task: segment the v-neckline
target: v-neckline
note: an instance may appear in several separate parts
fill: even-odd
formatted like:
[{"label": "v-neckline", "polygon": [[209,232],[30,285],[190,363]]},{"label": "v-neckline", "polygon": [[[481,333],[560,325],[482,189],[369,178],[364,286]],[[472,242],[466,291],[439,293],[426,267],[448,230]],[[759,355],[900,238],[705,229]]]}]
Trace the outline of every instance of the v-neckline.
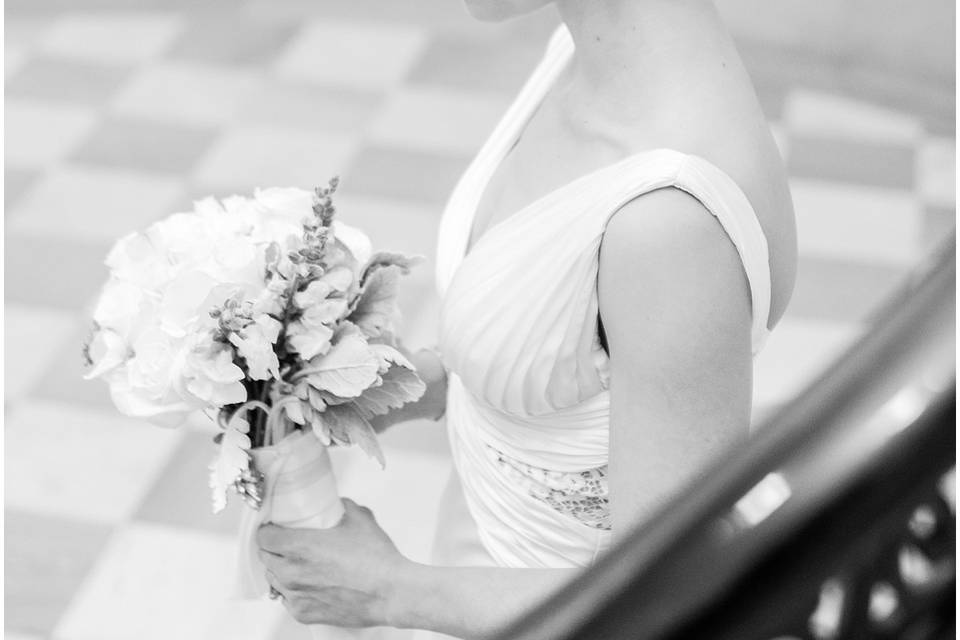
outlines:
[{"label": "v-neckline", "polygon": [[483,171],[471,177],[475,182],[471,200],[467,209],[468,213],[460,258],[461,262],[473,253],[478,245],[493,231],[567,186],[568,182],[543,194],[485,229],[474,240],[474,231],[478,210],[494,176],[505,160],[516,147],[530,122],[539,110],[551,88],[570,60],[574,51],[572,39],[565,25],[561,24],[554,36],[547,57],[534,72],[532,80],[521,93],[516,106],[524,108],[517,114],[508,112],[488,140],[490,147],[481,151],[478,160],[486,160],[475,168]]}]

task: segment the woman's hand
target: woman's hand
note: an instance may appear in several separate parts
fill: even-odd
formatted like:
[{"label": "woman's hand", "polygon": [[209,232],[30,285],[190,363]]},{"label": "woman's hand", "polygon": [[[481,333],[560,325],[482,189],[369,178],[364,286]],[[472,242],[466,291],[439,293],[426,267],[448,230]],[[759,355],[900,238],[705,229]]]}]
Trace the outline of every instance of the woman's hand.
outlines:
[{"label": "woman's hand", "polygon": [[445,414],[446,402],[447,375],[437,352],[431,349],[421,349],[415,352],[410,352],[401,345],[397,348],[409,359],[416,369],[417,373],[426,385],[426,390],[419,400],[407,404],[384,415],[374,416],[369,422],[379,434],[394,424],[406,421],[424,419],[437,420]]},{"label": "woman's hand", "polygon": [[349,499],[343,499],[345,514],[340,523],[328,530],[286,528],[271,524],[263,525],[258,532],[261,559],[267,569],[266,576],[270,585],[282,595],[283,604],[296,620],[305,624],[329,624],[345,627],[389,625],[392,587],[396,579],[411,562],[404,557],[377,523],[369,509],[358,505]]}]

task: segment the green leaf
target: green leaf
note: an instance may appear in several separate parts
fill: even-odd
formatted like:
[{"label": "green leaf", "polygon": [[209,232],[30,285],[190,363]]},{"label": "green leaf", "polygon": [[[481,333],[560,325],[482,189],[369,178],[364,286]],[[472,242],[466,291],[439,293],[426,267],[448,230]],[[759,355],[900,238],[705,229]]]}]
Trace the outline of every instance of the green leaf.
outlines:
[{"label": "green leaf", "polygon": [[393,320],[397,313],[396,300],[400,277],[402,273],[401,268],[395,265],[388,265],[380,268],[370,273],[365,282],[355,307],[348,319],[359,327],[367,336],[374,338],[390,328]]},{"label": "green leaf", "polygon": [[385,468],[385,460],[373,428],[355,405],[351,403],[329,407],[319,418],[333,441],[343,445],[356,444],[369,456],[377,460],[381,468]]},{"label": "green leaf", "polygon": [[320,392],[309,386],[308,393],[308,400],[313,409],[319,412],[323,412],[327,406]]},{"label": "green leaf", "polygon": [[379,374],[379,362],[377,356],[371,351],[366,342],[360,335],[346,335],[324,355],[315,357],[300,374],[304,375],[311,386],[319,391],[324,391],[343,398],[352,398],[360,395],[363,391],[376,382]]},{"label": "green leaf", "polygon": [[242,473],[249,468],[249,457],[248,452],[251,447],[251,442],[249,436],[249,424],[244,418],[233,418],[227,423],[220,442],[216,458],[209,466],[209,485],[212,491],[213,501],[213,512],[218,513],[225,508],[228,490]]},{"label": "green leaf", "polygon": [[399,267],[403,274],[408,274],[411,268],[423,262],[423,256],[406,256],[402,254],[390,252],[377,252],[371,256],[363,270],[361,282],[364,283],[369,275],[380,268],[388,266],[394,266]]},{"label": "green leaf", "polygon": [[419,399],[426,390],[426,386],[413,369],[393,364],[382,376],[382,383],[365,391],[362,395],[353,401],[366,415],[380,415],[388,413],[391,408],[400,408],[405,404]]}]

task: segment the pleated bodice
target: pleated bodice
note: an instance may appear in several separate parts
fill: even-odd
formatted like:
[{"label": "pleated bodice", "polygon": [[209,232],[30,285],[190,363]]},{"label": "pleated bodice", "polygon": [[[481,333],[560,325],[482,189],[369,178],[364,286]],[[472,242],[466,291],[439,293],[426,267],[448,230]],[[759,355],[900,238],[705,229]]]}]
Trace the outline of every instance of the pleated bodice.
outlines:
[{"label": "pleated bodice", "polygon": [[599,250],[607,222],[615,212],[632,199],[659,188],[676,187],[694,196],[719,220],[739,252],[750,287],[753,312],[753,349],[758,352],[765,340],[771,295],[767,243],[750,203],[733,179],[704,158],[665,148],[646,150],[580,177],[547,194],[488,229],[466,253],[478,201],[492,175],[573,53],[573,42],[563,26],[553,37],[542,61],[455,188],[441,222],[438,243],[437,284],[442,298],[439,347],[450,376],[448,419],[454,455],[467,503],[480,529],[480,536],[491,555],[506,566],[581,566],[591,561],[610,533],[591,528],[533,499],[505,478],[490,456],[502,455],[543,469],[574,473],[606,465],[609,427],[608,358],[600,343],[597,281]]}]

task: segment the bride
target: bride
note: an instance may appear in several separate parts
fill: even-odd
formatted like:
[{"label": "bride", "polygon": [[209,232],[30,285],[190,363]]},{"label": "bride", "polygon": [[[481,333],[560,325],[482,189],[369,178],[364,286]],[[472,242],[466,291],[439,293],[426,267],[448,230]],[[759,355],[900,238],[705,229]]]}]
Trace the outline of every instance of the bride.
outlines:
[{"label": "bride", "polygon": [[488,636],[565,582],[684,487],[714,458],[747,438],[751,406],[752,358],[788,304],[795,276],[796,244],[792,205],[781,161],[746,71],[712,2],[701,0],[468,0],[470,11],[482,19],[502,19],[554,3],[563,21],[541,62],[454,190],[439,230],[437,277],[442,300],[439,347],[412,356],[429,388],[423,399],[387,416],[377,428],[405,420],[446,415],[455,467],[441,507],[433,565],[417,564],[401,556],[368,510],[346,500],[346,516],[337,527],[322,531],[263,526],[258,535],[267,578],[300,622],[424,629],[466,638]]}]

